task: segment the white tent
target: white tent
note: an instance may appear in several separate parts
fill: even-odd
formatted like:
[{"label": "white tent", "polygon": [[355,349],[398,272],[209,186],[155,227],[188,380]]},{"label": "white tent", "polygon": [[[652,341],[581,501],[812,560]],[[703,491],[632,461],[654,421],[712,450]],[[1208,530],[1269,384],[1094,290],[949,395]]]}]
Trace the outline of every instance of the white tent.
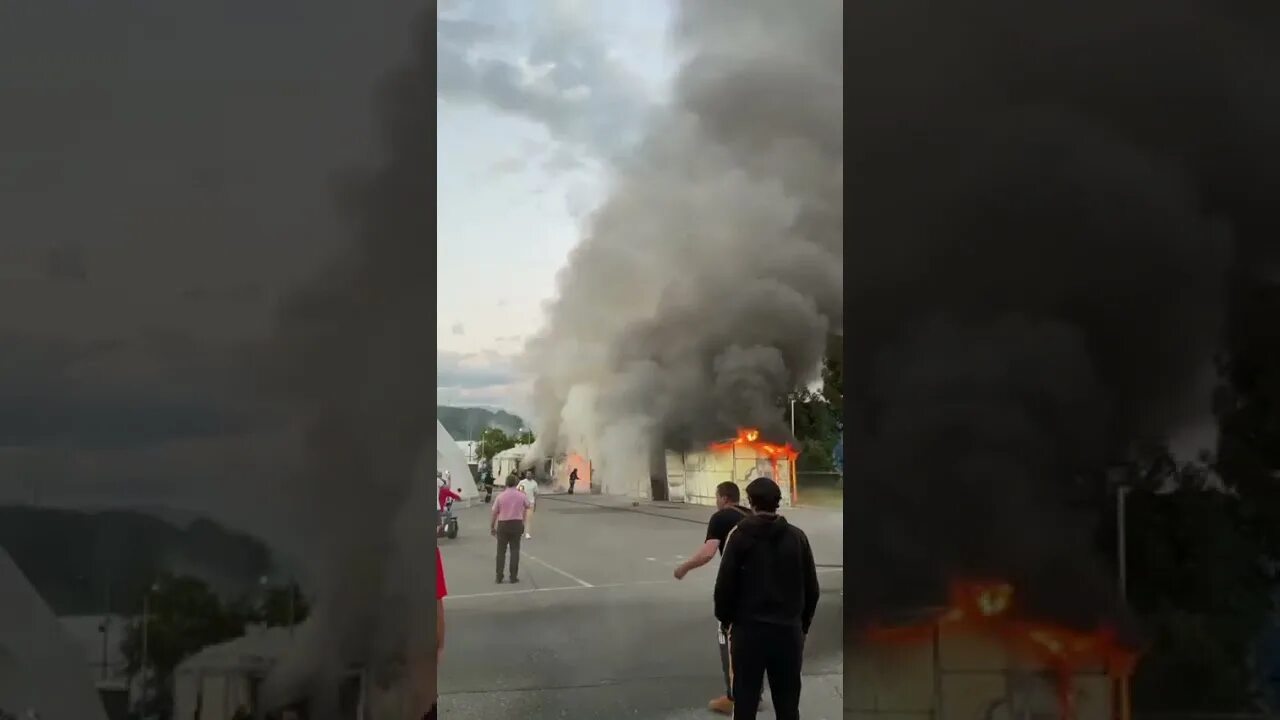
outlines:
[{"label": "white tent", "polygon": [[498,453],[494,455],[492,468],[496,482],[500,485],[504,482],[506,477],[511,474],[520,474],[523,464],[534,446],[530,444],[518,445]]},{"label": "white tent", "polygon": [[446,470],[450,472],[453,488],[466,499],[478,498],[478,492],[475,481],[464,454],[462,450],[441,423],[437,419],[436,462],[436,471]]},{"label": "white tent", "polygon": [[94,689],[92,673],[81,652],[8,554],[0,549],[0,595],[4,600],[0,620],[0,711],[19,717],[33,709],[42,720],[105,720],[103,706]]}]

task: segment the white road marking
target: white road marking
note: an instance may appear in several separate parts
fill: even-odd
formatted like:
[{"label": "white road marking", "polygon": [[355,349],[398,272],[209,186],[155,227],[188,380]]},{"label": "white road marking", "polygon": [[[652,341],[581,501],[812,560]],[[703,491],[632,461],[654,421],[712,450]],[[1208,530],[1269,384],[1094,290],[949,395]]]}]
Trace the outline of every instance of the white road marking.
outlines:
[{"label": "white road marking", "polygon": [[611,583],[596,585],[538,588],[478,593],[446,596],[445,601],[455,600],[529,594],[536,593],[571,591],[578,591],[588,589],[603,589],[662,584],[671,584],[675,581],[661,580],[655,581],[641,581],[622,583]]},{"label": "white road marking", "polygon": [[[599,585],[583,584],[575,586],[539,588],[527,588],[516,590],[493,591],[480,593],[463,594],[446,596],[445,601],[452,600],[474,599],[512,595],[520,595],[538,593],[572,591],[578,591],[588,589],[606,589],[649,585],[672,584],[678,582],[673,580],[651,580],[649,581],[639,581],[597,584]],[[821,574],[842,572],[843,568],[818,568],[817,572]],[[528,556],[523,553],[524,558]]]},{"label": "white road marking", "polygon": [[647,557],[646,560],[652,562],[656,562],[657,560],[656,558],[652,557]]},{"label": "white road marking", "polygon": [[583,587],[591,588],[593,585],[536,557],[522,551],[520,556],[530,559],[567,578],[577,583]]}]

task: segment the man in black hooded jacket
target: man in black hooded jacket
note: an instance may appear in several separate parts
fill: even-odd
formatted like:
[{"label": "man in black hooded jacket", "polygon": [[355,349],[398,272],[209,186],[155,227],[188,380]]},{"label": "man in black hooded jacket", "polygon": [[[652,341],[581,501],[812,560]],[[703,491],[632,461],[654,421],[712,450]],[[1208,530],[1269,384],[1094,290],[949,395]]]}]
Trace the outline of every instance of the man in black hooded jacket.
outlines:
[{"label": "man in black hooded jacket", "polygon": [[817,607],[819,589],[815,561],[806,534],[777,514],[782,492],[772,478],[760,477],[746,486],[747,497],[755,514],[742,520],[727,538],[714,592],[715,614],[730,636],[731,676],[736,703],[734,718],[756,718],[765,674],[767,673],[777,720],[798,720],[801,689],[801,672],[804,643]]}]

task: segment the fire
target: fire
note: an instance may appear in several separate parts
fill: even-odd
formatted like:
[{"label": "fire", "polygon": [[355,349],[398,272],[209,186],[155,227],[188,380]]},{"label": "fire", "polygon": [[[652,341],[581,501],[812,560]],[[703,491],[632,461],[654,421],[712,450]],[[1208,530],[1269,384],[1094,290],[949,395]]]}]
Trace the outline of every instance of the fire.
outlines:
[{"label": "fire", "polygon": [[755,428],[742,428],[738,430],[737,437],[731,440],[710,445],[712,450],[730,450],[737,446],[745,445],[754,448],[771,459],[776,467],[777,459],[784,458],[794,462],[798,456],[798,452],[788,444],[779,445],[760,440],[760,431]]},{"label": "fire", "polygon": [[[736,438],[728,441],[711,444],[710,449],[718,451],[732,450],[736,447],[743,446],[750,447],[769,458],[772,469],[773,479],[778,480],[778,463],[781,458],[789,461],[792,474],[794,473],[795,463],[799,452],[787,444],[778,445],[760,440],[760,431],[755,428],[739,428]],[[795,502],[795,486],[794,481],[791,485],[792,491],[792,502]]]},{"label": "fire", "polygon": [[956,581],[951,585],[949,606],[925,621],[911,626],[886,628],[873,627],[867,635],[872,642],[927,642],[933,639],[937,631],[947,628],[960,628],[995,639],[1010,652],[1027,657],[1055,674],[1058,682],[1058,693],[1063,719],[1074,718],[1072,677],[1080,671],[1101,665],[1111,677],[1121,683],[1123,695],[1136,664],[1137,654],[1120,643],[1113,628],[1104,626],[1087,633],[1046,622],[1028,619],[1019,615],[1014,587],[1006,581]]}]

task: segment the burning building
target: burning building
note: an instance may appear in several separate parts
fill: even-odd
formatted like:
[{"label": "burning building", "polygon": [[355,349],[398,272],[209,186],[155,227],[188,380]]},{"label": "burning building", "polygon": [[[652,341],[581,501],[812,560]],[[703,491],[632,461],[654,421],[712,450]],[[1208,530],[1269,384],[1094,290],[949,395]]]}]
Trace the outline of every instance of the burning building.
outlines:
[{"label": "burning building", "polygon": [[954,720],[1041,718],[1048,720],[1105,720],[1129,718],[1129,684],[1137,654],[1116,628],[1101,623],[1084,630],[1033,618],[1020,608],[1014,586],[1004,582],[957,581],[952,587],[947,607],[885,618],[866,629],[846,660],[846,715],[862,720],[909,717]]},{"label": "burning building", "polygon": [[735,438],[713,444],[702,450],[684,453],[667,451],[664,456],[666,473],[655,473],[651,479],[651,490],[653,499],[714,506],[717,484],[731,480],[744,489],[749,482],[761,476],[770,477],[782,487],[784,508],[796,500],[795,479],[795,463],[799,453],[788,443],[775,443],[765,440],[757,429],[741,429]]}]

